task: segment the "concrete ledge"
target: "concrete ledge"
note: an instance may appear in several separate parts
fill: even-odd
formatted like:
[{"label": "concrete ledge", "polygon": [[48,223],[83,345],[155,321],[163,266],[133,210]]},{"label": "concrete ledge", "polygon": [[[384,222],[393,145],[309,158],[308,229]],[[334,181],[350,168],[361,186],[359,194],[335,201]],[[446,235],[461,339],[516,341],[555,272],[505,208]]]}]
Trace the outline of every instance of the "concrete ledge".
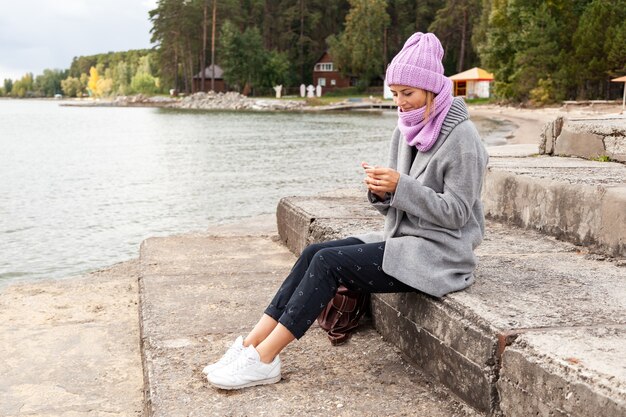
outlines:
[{"label": "concrete ledge", "polygon": [[614,161],[626,162],[626,117],[613,115],[583,118],[567,119],[560,117],[546,125],[541,136],[540,153],[549,155],[568,156],[574,156],[589,159],[608,157]]},{"label": "concrete ledge", "polygon": [[139,263],[141,288],[140,297],[142,355],[145,363],[147,416],[162,417],[193,416],[360,416],[364,417],[426,415],[430,417],[477,417],[481,416],[429,376],[409,365],[394,347],[385,342],[370,325],[361,326],[346,345],[331,347],[326,335],[315,322],[303,341],[290,344],[281,354],[283,380],[277,385],[266,385],[244,390],[227,392],[210,387],[201,371],[206,364],[219,358],[237,335],[245,335],[254,324],[295,261],[293,254],[277,241],[274,231],[266,235],[248,235],[250,227],[257,228],[257,219],[248,219],[237,227],[212,228],[209,234],[189,234],[148,239],[142,243]]},{"label": "concrete ledge", "polygon": [[621,164],[596,162],[571,158],[549,157],[529,158],[493,158],[486,176],[483,191],[483,200],[487,217],[527,228],[532,228],[578,245],[587,246],[597,252],[616,257],[626,257],[626,166]]},{"label": "concrete ledge", "polygon": [[376,329],[387,339],[397,345],[408,358],[449,387],[462,399],[479,410],[486,411],[495,409],[498,399],[493,385],[497,376],[495,359],[498,345],[497,329],[487,329],[478,320],[474,320],[423,294],[411,293],[409,294],[377,294],[372,297],[372,313]]},{"label": "concrete ledge", "polygon": [[[381,219],[379,213],[373,208],[359,204],[354,204],[356,197],[348,195],[341,195],[337,196],[325,196],[290,198],[282,198],[277,207],[277,226],[279,234],[288,247],[298,255],[307,245],[323,238],[327,239],[338,238],[346,233],[357,233],[372,230],[371,226],[378,230]],[[325,217],[318,217],[321,212],[325,212]]]},{"label": "concrete ledge", "polygon": [[[493,415],[558,415],[567,400],[568,390],[547,398],[543,396],[544,385],[532,382],[552,378],[556,388],[586,383],[585,393],[576,394],[581,400],[566,413],[571,416],[604,415],[625,416],[626,412],[623,387],[626,381],[626,371],[599,367],[587,362],[578,363],[579,372],[564,376],[551,370],[551,361],[566,361],[562,354],[553,354],[546,345],[537,344],[532,352],[523,349],[520,341],[546,334],[557,346],[569,344],[568,356],[579,357],[595,354],[599,362],[608,357],[600,352],[592,352],[585,339],[575,337],[576,332],[601,331],[609,326],[626,326],[626,287],[624,283],[624,270],[614,262],[604,262],[586,258],[572,245],[538,233],[489,222],[485,239],[478,252],[480,263],[476,273],[477,281],[469,290],[449,295],[439,300],[418,293],[375,295],[372,300],[373,318],[376,329],[388,340],[397,345],[408,358],[442,382],[471,406]],[[323,202],[313,203],[314,197],[295,197],[282,199],[277,213],[283,213],[282,204],[289,208],[290,219],[278,219],[279,223],[289,221],[296,225],[309,225],[298,229],[304,234],[290,240],[281,235],[295,253],[301,250],[294,242],[322,241],[361,232],[364,228],[381,229],[383,222],[382,216],[370,216],[371,210],[362,195],[342,196],[328,209]],[[349,220],[337,204],[348,204],[350,212],[358,215]],[[626,355],[626,346],[612,345],[616,350],[610,355]],[[590,375],[596,380],[609,381],[603,386],[587,383]],[[517,414],[515,407],[525,397],[524,409]],[[296,230],[284,224],[282,230]],[[528,398],[542,398],[538,402]]]},{"label": "concrete ledge", "polygon": [[[520,417],[535,415],[538,409],[542,415],[595,417],[600,415],[605,416],[624,416],[626,408],[626,387],[623,382],[626,378],[626,368],[623,357],[619,353],[626,338],[626,326],[603,326],[596,328],[565,329],[548,332],[537,332],[521,335],[513,345],[505,350],[503,357],[503,367],[497,386],[502,395],[501,407],[507,416]],[[587,349],[580,349],[581,340]]]}]

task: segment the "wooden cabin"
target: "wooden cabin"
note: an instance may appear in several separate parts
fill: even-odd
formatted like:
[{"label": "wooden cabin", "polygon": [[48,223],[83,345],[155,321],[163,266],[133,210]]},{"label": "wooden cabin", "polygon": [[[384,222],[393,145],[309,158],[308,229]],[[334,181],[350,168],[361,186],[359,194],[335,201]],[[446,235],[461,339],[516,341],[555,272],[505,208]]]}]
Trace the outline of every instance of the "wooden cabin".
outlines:
[{"label": "wooden cabin", "polygon": [[332,58],[328,52],[326,51],[316,62],[313,69],[313,86],[321,85],[323,91],[332,91],[341,88],[347,88],[356,85],[356,77],[346,77],[341,74],[334,63]]},{"label": "wooden cabin", "polygon": [[[219,65],[215,65],[215,71],[214,92],[224,92],[228,91],[227,86],[223,78],[223,71]],[[205,86],[204,91],[207,92],[211,91],[212,66],[210,65],[205,68]],[[200,72],[193,77],[193,91],[197,92],[202,91],[202,72]]]}]

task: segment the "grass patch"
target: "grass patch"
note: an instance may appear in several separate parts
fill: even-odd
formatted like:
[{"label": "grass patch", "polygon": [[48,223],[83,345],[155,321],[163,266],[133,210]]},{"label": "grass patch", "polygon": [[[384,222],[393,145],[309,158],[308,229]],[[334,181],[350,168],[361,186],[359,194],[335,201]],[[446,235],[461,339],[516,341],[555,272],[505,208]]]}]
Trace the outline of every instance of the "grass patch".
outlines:
[{"label": "grass patch", "polygon": [[600,155],[600,156],[593,158],[591,158],[591,160],[599,162],[612,162],[613,160],[607,155]]},{"label": "grass patch", "polygon": [[497,104],[497,100],[493,98],[475,98],[467,99],[466,97],[465,102],[470,105],[480,105],[493,104]]}]

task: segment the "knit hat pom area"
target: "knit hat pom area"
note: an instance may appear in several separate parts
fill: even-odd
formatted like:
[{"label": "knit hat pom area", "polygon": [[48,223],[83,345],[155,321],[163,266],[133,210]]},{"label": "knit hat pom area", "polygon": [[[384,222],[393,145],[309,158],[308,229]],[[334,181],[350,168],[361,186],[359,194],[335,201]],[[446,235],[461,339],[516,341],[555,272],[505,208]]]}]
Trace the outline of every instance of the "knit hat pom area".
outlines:
[{"label": "knit hat pom area", "polygon": [[387,69],[386,74],[386,81],[387,85],[402,85],[414,87],[433,92],[436,94],[440,93],[446,83],[451,82],[444,75],[444,70],[442,62],[444,51],[439,39],[433,33],[427,33],[417,32],[410,37],[405,43],[402,49],[393,59]]}]

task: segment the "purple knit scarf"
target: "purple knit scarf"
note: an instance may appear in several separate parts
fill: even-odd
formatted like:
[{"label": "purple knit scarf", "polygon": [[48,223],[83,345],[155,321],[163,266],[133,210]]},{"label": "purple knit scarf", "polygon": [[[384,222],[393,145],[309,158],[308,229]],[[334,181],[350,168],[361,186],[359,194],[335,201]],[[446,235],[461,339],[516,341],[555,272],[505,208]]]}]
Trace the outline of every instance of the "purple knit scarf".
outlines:
[{"label": "purple knit scarf", "polygon": [[425,152],[431,149],[438,137],[444,120],[452,104],[452,83],[448,79],[441,90],[435,97],[428,120],[425,122],[425,114],[426,106],[406,112],[402,112],[398,106],[398,126],[409,146],[415,146],[421,152]]}]

